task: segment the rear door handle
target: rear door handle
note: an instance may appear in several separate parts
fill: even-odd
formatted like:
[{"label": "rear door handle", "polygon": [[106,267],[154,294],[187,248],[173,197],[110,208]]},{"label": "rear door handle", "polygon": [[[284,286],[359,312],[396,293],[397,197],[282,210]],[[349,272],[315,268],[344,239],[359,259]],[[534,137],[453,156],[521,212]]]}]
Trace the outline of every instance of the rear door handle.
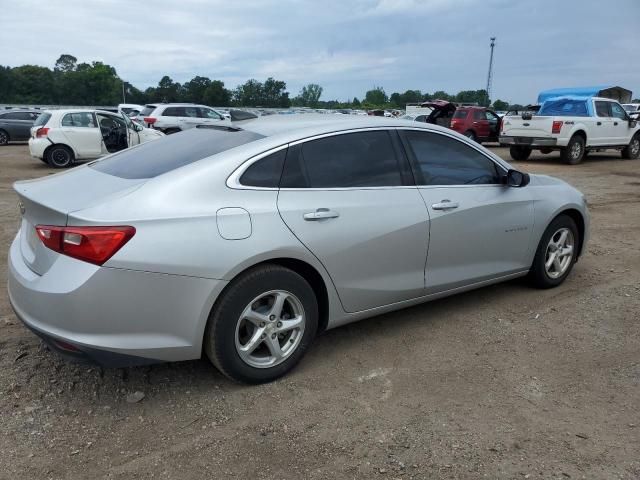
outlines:
[{"label": "rear door handle", "polygon": [[316,221],[326,219],[336,218],[339,217],[339,213],[325,208],[319,208],[314,212],[310,212],[303,214],[304,220],[309,221]]},{"label": "rear door handle", "polygon": [[439,203],[432,204],[432,209],[437,210],[447,210],[454,209],[459,207],[459,204],[456,202],[452,202],[449,200],[443,200]]},{"label": "rear door handle", "polygon": [[598,125],[598,126],[602,125],[602,122],[597,122],[596,125]]},{"label": "rear door handle", "polygon": [[614,125],[617,126],[618,124],[618,122],[614,122]]}]

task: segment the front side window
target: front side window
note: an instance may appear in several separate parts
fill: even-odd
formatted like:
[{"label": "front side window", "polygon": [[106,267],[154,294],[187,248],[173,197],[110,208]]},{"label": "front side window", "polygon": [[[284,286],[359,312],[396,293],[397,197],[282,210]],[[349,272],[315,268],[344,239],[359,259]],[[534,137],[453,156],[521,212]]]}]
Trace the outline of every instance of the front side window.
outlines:
[{"label": "front side window", "polygon": [[278,188],[287,152],[286,147],[255,162],[244,172],[240,178],[240,183],[245,186],[250,186],[266,188]]},{"label": "front side window", "polygon": [[218,114],[218,113],[211,109],[205,108],[199,108],[200,113],[199,117],[204,118],[219,120],[222,120],[222,116]]},{"label": "front side window", "polygon": [[76,113],[69,113],[64,116],[62,120],[61,125],[67,127],[73,127],[96,128],[96,123],[93,114],[89,112],[78,112]]},{"label": "front side window", "polygon": [[184,115],[185,117],[189,117],[198,118],[199,116],[198,108],[194,107],[184,107]]},{"label": "front side window", "polygon": [[417,181],[422,185],[459,185],[482,184],[501,184],[501,171],[492,160],[473,148],[456,139],[444,135],[427,132],[405,131],[404,136],[415,161]]},{"label": "front side window", "polygon": [[627,115],[625,111],[619,104],[615,103],[610,103],[611,107],[612,115],[615,119],[616,118],[624,120],[627,120]]},{"label": "front side window", "polygon": [[366,131],[332,136],[307,142],[296,148],[290,149],[280,187],[301,188],[350,188],[396,186],[403,185],[401,164],[393,145],[388,131]]}]

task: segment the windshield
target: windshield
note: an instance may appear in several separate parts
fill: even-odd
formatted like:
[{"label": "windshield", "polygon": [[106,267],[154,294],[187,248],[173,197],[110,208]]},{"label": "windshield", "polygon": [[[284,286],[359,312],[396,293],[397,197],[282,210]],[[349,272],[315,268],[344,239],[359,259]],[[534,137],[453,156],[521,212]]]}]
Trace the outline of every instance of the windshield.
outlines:
[{"label": "windshield", "polygon": [[186,131],[144,144],[138,147],[123,151],[91,164],[90,167],[98,171],[124,179],[149,179],[230,149],[264,138],[264,136],[256,133],[243,130],[223,130],[194,128]]}]

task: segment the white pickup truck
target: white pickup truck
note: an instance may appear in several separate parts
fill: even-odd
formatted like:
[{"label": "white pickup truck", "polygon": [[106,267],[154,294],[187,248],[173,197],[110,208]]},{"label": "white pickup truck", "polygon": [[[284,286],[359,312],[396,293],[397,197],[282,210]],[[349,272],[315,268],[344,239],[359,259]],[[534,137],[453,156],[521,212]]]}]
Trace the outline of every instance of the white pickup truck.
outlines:
[{"label": "white pickup truck", "polygon": [[617,101],[605,98],[568,96],[549,99],[544,102],[536,114],[526,112],[521,115],[505,116],[502,122],[499,140],[501,145],[509,145],[511,157],[515,160],[526,160],[534,149],[545,153],[555,150],[560,150],[562,159],[569,164],[579,164],[589,151],[615,149],[620,150],[623,158],[634,159],[640,157],[640,127]]}]

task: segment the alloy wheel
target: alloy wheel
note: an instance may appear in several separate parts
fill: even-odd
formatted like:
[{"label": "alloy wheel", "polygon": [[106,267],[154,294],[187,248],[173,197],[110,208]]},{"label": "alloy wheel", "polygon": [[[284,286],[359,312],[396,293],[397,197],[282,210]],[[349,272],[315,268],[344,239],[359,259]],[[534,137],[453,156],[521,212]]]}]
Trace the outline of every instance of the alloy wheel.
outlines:
[{"label": "alloy wheel", "polygon": [[574,236],[571,230],[563,227],[556,231],[551,237],[547,246],[545,258],[545,269],[546,273],[550,278],[555,279],[560,277],[565,274],[572,262],[575,244]]},{"label": "alloy wheel", "polygon": [[253,299],[244,309],[236,325],[235,343],[237,353],[246,364],[256,368],[270,368],[283,362],[295,352],[303,337],[306,320],[304,309],[300,300],[292,293],[282,290],[273,290],[262,294]]},{"label": "alloy wheel", "polygon": [[7,134],[3,131],[0,131],[0,145],[4,145],[8,143],[8,138]]},{"label": "alloy wheel", "polygon": [[580,158],[580,157],[582,150],[580,143],[576,142],[571,146],[570,153],[570,154],[573,159],[577,159]]}]

